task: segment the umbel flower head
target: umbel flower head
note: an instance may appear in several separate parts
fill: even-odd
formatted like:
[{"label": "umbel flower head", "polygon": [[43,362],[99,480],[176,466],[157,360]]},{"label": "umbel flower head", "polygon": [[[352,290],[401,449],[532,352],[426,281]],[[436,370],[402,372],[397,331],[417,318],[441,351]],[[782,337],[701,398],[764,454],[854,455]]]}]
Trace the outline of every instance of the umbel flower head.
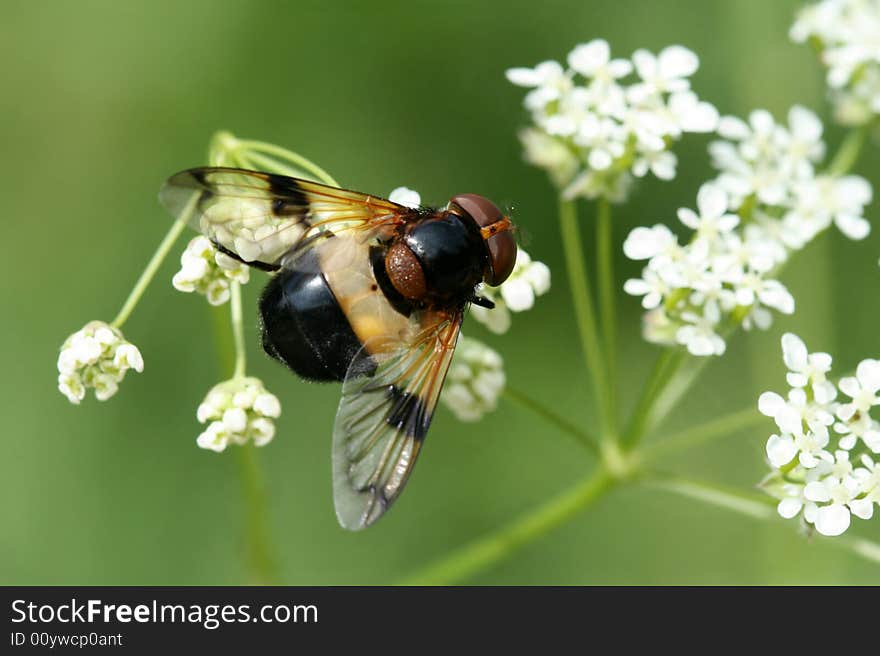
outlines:
[{"label": "umbel flower head", "polygon": [[822,62],[828,70],[826,78],[837,121],[846,125],[864,125],[880,114],[880,47],[877,36],[880,32],[880,4],[875,0],[824,0],[805,7],[799,14],[790,31],[791,40],[801,43],[809,41],[818,51]]},{"label": "umbel flower head", "polygon": [[228,380],[220,383],[211,390],[197,409],[197,417],[200,423],[209,425],[197,438],[198,447],[220,452],[230,444],[242,445],[251,440],[256,446],[263,446],[271,441],[275,433],[274,419],[281,415],[281,407],[277,397],[267,391],[259,379],[251,377],[242,377]]},{"label": "umbel flower head", "polygon": [[197,236],[190,241],[181,256],[181,269],[173,276],[172,283],[176,290],[189,293],[196,292],[205,296],[211,305],[222,305],[230,299],[230,282],[235,281],[243,284],[249,281],[249,270],[247,266],[222,252],[218,251],[207,237]]},{"label": "umbel flower head", "polygon": [[441,399],[459,420],[471,422],[479,420],[487,413],[495,410],[498,399],[504,388],[506,380],[503,368],[503,358],[495,351],[478,340],[461,335],[457,345],[442,394]]},{"label": "umbel flower head", "polygon": [[[875,504],[880,504],[880,468],[876,454],[880,453],[880,424],[870,416],[871,410],[880,403],[880,360],[866,359],[858,365],[855,377],[842,378],[836,386],[826,379],[833,360],[827,353],[809,353],[803,341],[789,332],[782,337],[783,358],[788,369],[787,381],[791,387],[786,398],[774,392],[765,392],[759,398],[758,407],[761,412],[775,421],[778,431],[770,436],[766,444],[766,455],[772,471],[762,483],[764,490],[779,499],[778,512],[784,518],[801,517],[804,522],[824,535],[840,535],[850,526],[851,518],[872,519]],[[838,388],[842,394],[842,401],[836,401]]]},{"label": "umbel flower head", "polygon": [[59,389],[71,403],[79,404],[83,399],[88,388],[93,389],[96,398],[101,401],[107,400],[117,392],[119,384],[124,378],[129,368],[141,373],[144,365],[140,350],[125,339],[120,330],[102,321],[91,321],[80,330],[69,336],[62,346],[58,358],[57,365],[59,373],[58,382]]},{"label": "umbel flower head", "polygon": [[685,245],[664,224],[634,229],[624,243],[624,253],[631,259],[649,261],[640,278],[626,281],[625,292],[641,297],[645,309],[644,336],[650,342],[684,345],[694,356],[721,355],[726,349],[724,333],[735,326],[768,328],[772,321],[771,309],[788,315],[795,310],[794,298],[773,275],[794,250],[799,249],[833,224],[849,239],[863,239],[871,228],[861,214],[872,198],[870,183],[858,176],[839,176],[815,172],[824,152],[821,121],[806,108],[795,106],[789,111],[788,126],[777,124],[767,111],[753,111],[747,122],[734,117],[722,117],[717,130],[724,139],[711,143],[709,149],[719,176],[699,188],[696,211],[682,207],[677,214],[682,224],[694,232]]},{"label": "umbel flower head", "polygon": [[633,176],[641,177],[649,173],[668,181],[674,177],[677,161],[669,146],[687,132],[711,132],[716,126],[719,112],[710,104],[701,100],[691,91],[689,77],[698,70],[699,60],[695,54],[683,46],[669,46],[656,55],[645,50],[637,50],[630,59],[611,59],[609,44],[600,38],[577,46],[568,54],[566,67],[555,61],[545,61],[532,68],[514,68],[507,71],[507,78],[515,85],[531,89],[523,101],[534,123],[520,132],[527,161],[546,170],[565,197],[606,198],[613,201],[624,201]]}]

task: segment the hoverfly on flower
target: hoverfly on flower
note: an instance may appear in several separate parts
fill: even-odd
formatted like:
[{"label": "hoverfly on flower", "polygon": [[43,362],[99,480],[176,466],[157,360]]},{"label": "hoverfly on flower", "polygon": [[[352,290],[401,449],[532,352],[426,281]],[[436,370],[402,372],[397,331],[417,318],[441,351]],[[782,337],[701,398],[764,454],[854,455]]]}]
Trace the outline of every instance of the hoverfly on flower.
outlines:
[{"label": "hoverfly on flower", "polygon": [[358,530],[375,522],[399,496],[411,472],[434,413],[468,304],[492,307],[492,302],[476,293],[478,284],[499,285],[507,279],[516,264],[517,249],[511,221],[488,199],[474,194],[455,195],[443,209],[413,208],[373,196],[290,177],[235,168],[211,167],[183,171],[168,179],[159,198],[170,211],[209,238],[219,251],[254,268],[274,273],[260,299],[263,349],[305,380],[342,382],[342,396],[333,431],[334,502],[341,526]]}]

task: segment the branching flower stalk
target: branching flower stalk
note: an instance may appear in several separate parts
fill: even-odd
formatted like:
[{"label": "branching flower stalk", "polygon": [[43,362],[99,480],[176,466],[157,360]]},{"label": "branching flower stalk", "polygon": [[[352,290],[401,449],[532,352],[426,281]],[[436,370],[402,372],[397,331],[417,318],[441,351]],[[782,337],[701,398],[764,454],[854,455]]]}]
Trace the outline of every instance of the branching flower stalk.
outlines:
[{"label": "branching flower stalk", "polygon": [[[199,446],[218,451],[224,450],[229,442],[241,445],[237,452],[239,475],[248,510],[245,534],[250,574],[253,584],[278,584],[278,562],[269,527],[267,489],[256,448],[271,442],[275,432],[273,420],[280,415],[280,405],[274,395],[267,392],[260,381],[246,376],[246,351],[240,286],[247,282],[246,269],[233,263],[225,264],[223,253],[215,253],[216,271],[214,277],[228,287],[229,295],[221,293],[220,299],[230,299],[230,314],[234,359],[226,368],[232,370],[232,377],[214,388],[199,408],[199,421],[211,421],[207,430],[199,436]],[[213,138],[209,151],[209,162],[214,166],[228,166],[256,169],[278,174],[312,179],[335,186],[337,182],[319,167],[297,153],[263,142],[239,140],[227,132],[220,132]],[[220,350],[222,359],[230,350],[226,348]]]},{"label": "branching flower stalk", "polygon": [[[775,278],[791,254],[833,223],[848,237],[862,239],[870,228],[860,213],[871,197],[869,184],[850,175],[875,117],[862,121],[848,134],[822,174],[813,173],[813,165],[821,156],[821,122],[805,109],[793,109],[790,133],[774,126],[768,113],[754,113],[750,125],[736,119],[721,119],[719,131],[729,142],[715,142],[713,156],[722,175],[700,194],[699,214],[683,209],[679,217],[696,232],[689,245],[679,247],[661,225],[630,238],[628,256],[652,258],[653,270],[626,291],[645,296],[644,304],[660,321],[646,321],[646,336],[652,341],[682,346],[667,346],[660,354],[617,446],[613,403],[602,383],[614,381],[614,315],[609,248],[610,201],[621,202],[630,188],[610,171],[626,171],[628,140],[616,141],[607,135],[625,133],[626,110],[606,113],[601,98],[621,98],[617,80],[633,69],[625,60],[610,60],[606,43],[596,41],[576,48],[569,57],[569,69],[550,61],[531,69],[512,69],[507,77],[516,84],[533,88],[525,102],[536,124],[521,133],[527,161],[545,169],[561,193],[560,218],[575,315],[601,418],[602,444],[594,471],[568,490],[494,532],[442,558],[404,581],[408,584],[460,583],[490,568],[525,545],[575,517],[618,486],[637,482],[765,521],[774,520],[774,500],[656,471],[655,461],[760,424],[762,414],[748,408],[641,447],[642,439],[654,433],[703,372],[711,354],[723,354],[727,339],[738,327],[769,326],[769,314],[761,305],[785,312],[794,311],[794,300]],[[800,512],[823,533],[836,536],[846,528],[850,514],[870,518],[872,506],[880,503],[880,459],[859,451],[859,466],[847,466],[849,455],[820,453],[817,473],[788,483],[789,458],[808,442],[774,436],[767,446],[771,461],[782,467],[780,480],[765,483],[785,518]],[[880,402],[880,373],[874,374],[875,360],[860,365],[860,377],[841,381],[853,401],[836,409],[841,448],[850,448],[861,438],[865,450],[880,451],[880,424],[862,419],[863,408]],[[574,203],[568,200],[577,194],[599,201],[597,232],[600,318],[597,322],[582,250]],[[579,427],[532,400],[522,406],[590,448]],[[837,537],[829,542],[880,564],[880,544],[859,538]],[[801,429],[785,413],[783,400],[762,398],[762,413],[782,413],[782,425],[797,434]],[[593,134],[596,117],[605,122],[603,144],[576,139],[584,130]],[[602,70],[586,87],[575,86],[576,75]],[[679,324],[670,326],[668,312],[677,311]],[[778,156],[784,149],[786,158],[774,164],[765,158]],[[592,52],[592,65],[583,64],[584,51]],[[827,0],[819,5],[848,4],[845,0]],[[596,324],[603,326],[601,343]],[[880,94],[874,111],[880,113]]]},{"label": "branching flower stalk", "polygon": [[609,391],[605,384],[606,373],[592,299],[590,279],[583,255],[584,250],[579,227],[575,200],[560,199],[559,213],[562,238],[574,311],[583,357],[592,382],[592,389],[599,402],[599,414],[603,441],[611,439],[612,432],[610,418],[611,409],[613,405]]},{"label": "branching flower stalk", "polygon": [[[648,485],[761,520],[798,516],[806,527],[827,536],[841,536],[853,518],[870,519],[880,498],[880,425],[868,412],[880,402],[880,361],[868,359],[835,386],[825,379],[831,356],[809,352],[799,339],[789,334],[782,340],[790,395],[762,394],[757,409],[744,409],[643,445],[681,401],[714,356],[721,356],[736,329],[769,328],[773,311],[792,314],[796,302],[778,278],[789,258],[833,224],[848,238],[863,239],[871,227],[862,215],[873,194],[867,181],[850,173],[880,113],[880,57],[863,25],[880,25],[880,6],[860,0],[823,0],[802,14],[791,31],[793,40],[814,42],[826,65],[838,121],[854,126],[823,170],[822,124],[811,111],[795,105],[782,126],[767,111],[753,111],[746,120],[724,116],[692,91],[689,79],[700,65],[695,53],[673,44],[656,55],[640,49],[628,59],[612,59],[608,43],[599,39],[575,47],[564,64],[553,61],[507,71],[510,82],[529,89],[524,102],[534,124],[519,133],[526,161],[545,170],[558,194],[560,226],[579,340],[597,408],[599,436],[507,384],[501,354],[469,335],[461,337],[441,399],[461,421],[476,421],[496,408],[500,398],[511,402],[583,445],[597,459],[593,471],[566,490],[499,529],[451,553],[404,581],[411,584],[458,583],[478,575],[585,510],[621,485]],[[260,380],[248,376],[241,293],[250,271],[199,236],[186,247],[172,285],[180,291],[201,294],[213,305],[220,362],[231,377],[217,384],[198,407],[197,418],[205,427],[197,446],[214,452],[236,449],[248,511],[246,532],[249,576],[254,583],[277,582],[278,565],[269,530],[266,487],[256,450],[272,441],[282,405]],[[645,339],[664,346],[628,418],[619,425],[616,317],[612,204],[624,203],[645,174],[672,181],[677,163],[672,147],[688,133],[716,132],[721,138],[709,146],[717,175],[700,187],[694,208],[680,208],[678,218],[693,234],[683,244],[664,223],[634,230],[623,244],[625,256],[647,262],[641,278],[627,280],[623,290],[642,299]],[[91,322],[65,340],[58,358],[59,390],[73,403],[81,402],[90,387],[100,401],[114,395],[127,370],[143,371],[142,354],[120,331],[186,225],[186,211],[165,236],[113,323]],[[762,485],[767,495],[747,494],[657,470],[657,461],[766,422],[761,413],[773,418],[780,432],[769,437],[765,451],[772,471]],[[209,164],[248,168],[339,185],[321,167],[286,149],[220,132],[210,142]],[[478,289],[496,308],[473,307],[470,314],[492,333],[510,329],[511,313],[526,311],[550,288],[550,270],[521,250],[510,278],[499,289]],[[577,213],[578,198],[594,202],[597,255],[595,301]],[[880,563],[880,544],[843,535],[830,543]],[[388,197],[395,202],[417,207],[420,194],[401,186]],[[229,302],[230,324],[217,311]]]},{"label": "branching flower stalk", "polygon": [[[230,303],[229,324],[215,313],[215,329],[221,366],[232,375],[212,389],[198,409],[198,420],[209,425],[196,441],[201,448],[222,452],[230,444],[238,445],[239,472],[248,511],[245,534],[247,546],[249,578],[253,583],[274,583],[278,581],[277,562],[268,527],[266,488],[255,448],[271,442],[275,432],[274,421],[281,413],[279,400],[266,390],[260,380],[246,376],[246,352],[240,287],[250,279],[247,267],[220,252],[205,237],[194,237],[181,255],[181,270],[174,276],[173,286],[180,291],[200,293],[214,307]],[[194,195],[191,207],[174,222],[145,267],[116,317],[110,324],[94,320],[67,339],[58,357],[59,388],[72,403],[80,403],[87,388],[94,388],[97,400],[105,400],[114,395],[127,370],[143,371],[144,365],[139,349],[124,338],[121,331],[183,231],[198,198]],[[261,142],[240,140],[227,132],[219,132],[210,143],[208,161],[211,165],[261,169],[270,172],[312,179],[336,186],[337,182],[319,167],[300,155],[279,147]],[[224,325],[231,326],[231,340],[225,337]]]}]

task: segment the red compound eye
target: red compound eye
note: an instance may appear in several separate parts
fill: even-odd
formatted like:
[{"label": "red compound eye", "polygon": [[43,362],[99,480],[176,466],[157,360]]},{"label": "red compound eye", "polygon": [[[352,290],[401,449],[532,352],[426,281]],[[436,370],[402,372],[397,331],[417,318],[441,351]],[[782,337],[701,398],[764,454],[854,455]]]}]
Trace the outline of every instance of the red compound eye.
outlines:
[{"label": "red compound eye", "polygon": [[474,194],[460,194],[452,198],[451,202],[456,205],[473,218],[482,231],[489,254],[490,264],[490,270],[486,272],[485,282],[491,286],[498,286],[506,280],[512,271],[516,262],[517,248],[516,242],[510,229],[511,224],[494,203],[484,197]]}]

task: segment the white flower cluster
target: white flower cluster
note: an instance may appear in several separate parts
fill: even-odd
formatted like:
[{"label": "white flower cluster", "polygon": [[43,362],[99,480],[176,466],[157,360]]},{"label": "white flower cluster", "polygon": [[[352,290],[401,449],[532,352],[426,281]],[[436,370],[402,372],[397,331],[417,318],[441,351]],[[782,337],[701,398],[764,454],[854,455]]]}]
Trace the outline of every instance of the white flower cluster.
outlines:
[{"label": "white flower cluster", "polygon": [[679,220],[694,232],[689,242],[683,245],[665,225],[635,228],[624,243],[624,253],[634,260],[649,260],[641,278],[626,281],[625,292],[643,297],[645,339],[656,343],[685,345],[694,356],[720,355],[725,351],[724,331],[736,326],[768,328],[772,320],[771,309],[787,314],[794,312],[794,298],[772,274],[792,253],[834,223],[848,238],[859,239],[866,237],[871,227],[861,214],[873,195],[869,183],[861,177],[817,174],[814,168],[824,154],[821,121],[809,110],[797,106],[790,109],[788,126],[780,125],[763,109],[751,113],[748,123],[732,116],[720,119],[718,131],[724,138],[709,145],[713,163],[720,171],[716,179],[700,187],[697,200],[698,212],[683,208],[678,211]]},{"label": "white flower cluster", "polygon": [[489,309],[475,304],[471,306],[470,311],[475,320],[483,324],[493,333],[502,334],[509,329],[511,322],[510,312],[522,312],[530,309],[534,306],[535,298],[544,294],[550,289],[551,278],[549,269],[544,263],[532,260],[525,250],[518,248],[516,262],[509,278],[498,287],[491,287],[481,284],[477,290],[478,294],[495,303],[495,308]]},{"label": "white flower cluster", "polygon": [[59,389],[71,403],[78,404],[82,401],[88,388],[94,389],[95,397],[101,401],[107,400],[117,392],[119,384],[124,378],[129,368],[141,373],[144,365],[140,351],[123,337],[122,332],[102,321],[92,321],[68,338],[61,347],[57,363],[59,373],[58,382]]},{"label": "white flower cluster", "polygon": [[478,421],[485,414],[496,409],[498,399],[504,388],[506,379],[503,369],[503,360],[498,353],[480,341],[461,335],[459,339],[446,380],[441,399],[460,421]]},{"label": "white flower cluster", "polygon": [[769,244],[773,242],[778,260],[783,261],[787,251],[800,248],[833,223],[846,236],[852,239],[861,239],[867,236],[871,226],[862,216],[864,207],[872,198],[872,188],[865,179],[854,175],[843,176],[819,173],[815,169],[825,154],[822,123],[814,113],[800,105],[789,110],[787,126],[776,123],[767,110],[756,110],[751,113],[747,122],[732,116],[723,117],[719,122],[718,133],[725,139],[710,143],[709,150],[713,164],[720,172],[716,182],[731,196],[729,208],[756,225],[752,230],[755,237]]},{"label": "white flower cluster", "polygon": [[790,31],[791,40],[801,43],[809,41],[819,51],[822,62],[827,68],[827,82],[837,121],[846,125],[860,125],[868,123],[880,114],[880,5],[877,0],[823,0],[806,7],[800,12]]},{"label": "white flower cluster", "polygon": [[[567,57],[567,68],[555,61],[545,61],[532,68],[514,68],[507,71],[508,80],[518,86],[530,88],[524,102],[534,124],[519,133],[527,161],[548,171],[552,181],[567,197],[606,198],[613,201],[624,200],[633,176],[642,177],[649,171],[659,178],[670,181],[675,175],[677,160],[668,148],[686,132],[712,132],[718,120],[718,111],[710,104],[701,100],[691,91],[689,77],[698,70],[699,60],[694,53],[679,45],[669,46],[656,55],[640,48],[628,59],[611,59],[609,44],[600,38],[575,47]],[[636,80],[625,81],[634,72]]]},{"label": "white flower cluster", "polygon": [[172,283],[177,290],[184,292],[196,292],[205,296],[211,305],[222,305],[230,299],[230,281],[236,281],[243,284],[249,281],[249,270],[246,265],[216,249],[209,239],[203,236],[197,236],[190,241],[181,256],[181,269],[173,276]]},{"label": "white flower cluster", "polygon": [[230,444],[242,445],[251,440],[257,446],[263,446],[271,441],[275,433],[274,419],[281,415],[281,407],[278,399],[266,390],[262,382],[256,378],[247,378],[235,378],[219,383],[208,394],[197,410],[197,417],[200,423],[209,423],[205,431],[198,436],[197,443],[199,447],[221,453]]},{"label": "white flower cluster", "polygon": [[[803,341],[795,335],[788,333],[782,337],[783,358],[788,369],[787,380],[790,388],[787,399],[773,392],[765,392],[759,397],[758,406],[761,413],[774,419],[779,431],[767,440],[766,454],[773,471],[761,484],[764,489],[779,500],[778,511],[783,518],[801,517],[823,535],[840,535],[849,527],[852,515],[865,520],[872,518],[875,504],[880,504],[880,464],[870,455],[880,453],[880,424],[870,416],[871,409],[880,404],[880,360],[865,359],[858,365],[855,377],[841,378],[836,386],[826,379],[833,360],[827,353],[809,353]],[[837,402],[838,389],[847,399]]]}]

